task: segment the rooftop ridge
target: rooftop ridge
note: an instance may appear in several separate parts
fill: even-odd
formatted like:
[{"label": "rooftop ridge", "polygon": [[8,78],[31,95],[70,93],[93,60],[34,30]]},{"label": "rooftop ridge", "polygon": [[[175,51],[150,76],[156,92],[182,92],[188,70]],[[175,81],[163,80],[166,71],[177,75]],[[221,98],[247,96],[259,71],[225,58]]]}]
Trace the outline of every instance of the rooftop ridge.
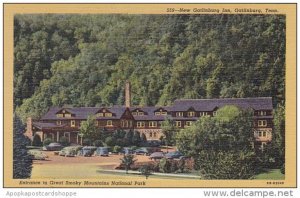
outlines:
[{"label": "rooftop ridge", "polygon": [[249,99],[272,99],[272,97],[249,97],[245,98],[216,98],[206,99],[208,98],[202,99],[177,99],[173,102],[177,101],[181,101],[183,100],[190,101],[205,100],[227,100],[242,99],[240,100]]}]

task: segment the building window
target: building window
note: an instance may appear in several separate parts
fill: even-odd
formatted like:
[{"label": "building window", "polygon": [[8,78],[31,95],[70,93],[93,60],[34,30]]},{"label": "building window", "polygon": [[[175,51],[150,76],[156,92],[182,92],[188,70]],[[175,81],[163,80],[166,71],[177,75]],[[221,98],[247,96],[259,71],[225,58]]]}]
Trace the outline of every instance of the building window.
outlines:
[{"label": "building window", "polygon": [[149,137],[152,137],[152,132],[150,132],[149,135]]},{"label": "building window", "polygon": [[71,120],[71,127],[75,127],[75,120]]},{"label": "building window", "polygon": [[216,116],[217,115],[217,111],[213,111],[213,116]]},{"label": "building window", "polygon": [[184,126],[191,126],[192,125],[192,121],[186,121],[186,125]]},{"label": "building window", "polygon": [[126,120],[125,123],[125,127],[128,127],[128,120]]},{"label": "building window", "polygon": [[266,116],[267,112],[265,111],[258,111],[258,115],[261,116]]},{"label": "building window", "polygon": [[132,112],[133,117],[134,116],[137,116],[137,112]]},{"label": "building window", "polygon": [[266,130],[265,132],[264,130],[262,136],[265,137],[267,136]]},{"label": "building window", "polygon": [[161,112],[161,115],[167,115],[167,112]]},{"label": "building window", "polygon": [[258,126],[261,127],[267,126],[267,121],[265,120],[258,120]]},{"label": "building window", "polygon": [[157,133],[155,131],[153,134],[154,139],[155,138],[157,137]]},{"label": "building window", "polygon": [[155,112],[155,115],[161,115],[161,112]]},{"label": "building window", "polygon": [[193,111],[189,111],[188,113],[188,117],[194,117],[195,116],[195,112]]},{"label": "building window", "polygon": [[176,121],[176,127],[181,127],[181,121]]},{"label": "building window", "polygon": [[140,128],[145,127],[145,122],[137,122],[137,127]]},{"label": "building window", "polygon": [[206,112],[200,112],[200,116],[205,116],[209,114]]},{"label": "building window", "polygon": [[96,116],[99,117],[103,117],[105,115],[102,113],[97,113]]},{"label": "building window", "polygon": [[57,114],[55,115],[59,118],[63,117],[63,114]]},{"label": "building window", "polygon": [[183,112],[176,112],[176,117],[183,117]]},{"label": "building window", "polygon": [[107,122],[106,126],[114,126],[112,124],[112,120],[107,120]]},{"label": "building window", "polygon": [[139,117],[140,116],[144,115],[144,112],[138,112]]},{"label": "building window", "polygon": [[149,123],[149,127],[157,127],[157,122],[155,121],[150,121]]},{"label": "building window", "polygon": [[58,125],[62,125],[62,121],[56,121],[57,126]]},{"label": "building window", "polygon": [[105,117],[112,117],[112,113],[105,113]]},{"label": "building window", "polygon": [[71,114],[64,114],[65,116],[63,117],[68,117],[66,118],[72,117]]},{"label": "building window", "polygon": [[130,119],[129,124],[130,129],[133,125],[132,121]]},{"label": "building window", "polygon": [[258,133],[259,138],[260,137],[262,137],[262,132],[260,130]]}]

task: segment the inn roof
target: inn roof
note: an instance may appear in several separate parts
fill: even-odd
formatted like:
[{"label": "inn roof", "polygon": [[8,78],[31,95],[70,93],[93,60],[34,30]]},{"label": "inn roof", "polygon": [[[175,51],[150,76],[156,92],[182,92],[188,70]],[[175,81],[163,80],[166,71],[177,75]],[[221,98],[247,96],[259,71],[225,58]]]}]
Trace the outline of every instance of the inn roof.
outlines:
[{"label": "inn roof", "polygon": [[262,97],[258,98],[233,98],[227,99],[229,98],[223,99],[189,99],[175,100],[175,101],[171,109],[171,111],[186,111],[192,107],[196,111],[212,111],[216,109],[216,108],[220,108],[226,105],[234,105],[244,109],[251,108],[255,110],[265,110],[272,109],[272,98],[270,97]]},{"label": "inn roof", "polygon": [[[142,116],[133,116],[137,120],[163,120],[167,116],[159,115],[155,115],[155,111],[159,111],[161,108],[169,112],[183,111],[187,111],[192,108],[196,111],[213,111],[226,105],[235,105],[239,107],[244,109],[249,108],[256,110],[272,110],[272,97],[261,97],[257,98],[247,98],[213,99],[184,99],[176,100],[172,106],[143,106],[130,107],[129,110],[133,111],[137,109],[146,113]],[[84,120],[90,115],[94,115],[100,110],[104,108],[113,113],[114,117],[97,117],[96,120],[107,119],[120,119],[127,107],[123,106],[113,106],[111,107],[75,107],[71,108],[55,107],[51,107],[47,113],[43,116],[42,116],[41,120],[56,120],[57,118],[56,113],[64,109],[69,112],[75,115],[75,117],[68,117],[58,118],[63,120],[80,119]]]}]

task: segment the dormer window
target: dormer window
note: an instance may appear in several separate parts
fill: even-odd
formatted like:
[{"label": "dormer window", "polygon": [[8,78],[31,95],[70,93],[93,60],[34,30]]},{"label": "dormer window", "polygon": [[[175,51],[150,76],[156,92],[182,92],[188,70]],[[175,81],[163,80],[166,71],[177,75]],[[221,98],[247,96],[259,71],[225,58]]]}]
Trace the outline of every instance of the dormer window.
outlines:
[{"label": "dormer window", "polygon": [[133,116],[142,116],[146,114],[144,112],[139,110],[140,109],[137,109],[131,112]]},{"label": "dormer window", "polygon": [[183,117],[183,112],[176,112],[176,117]]},{"label": "dormer window", "polygon": [[209,114],[206,112],[200,112],[200,116],[205,116]]},{"label": "dormer window", "polygon": [[217,116],[217,111],[213,111],[213,116]]},{"label": "dormer window", "polygon": [[112,113],[105,113],[105,117],[112,117]]},{"label": "dormer window", "polygon": [[195,112],[193,111],[189,111],[188,113],[188,117],[194,117],[195,116]]},{"label": "dormer window", "polygon": [[167,115],[167,111],[166,111],[162,109],[160,109],[160,110],[155,112],[155,115]]},{"label": "dormer window", "polygon": [[59,118],[64,118],[62,117],[68,118],[75,117],[75,114],[73,114],[67,110],[63,109],[64,110],[61,110],[56,113],[56,117]]},{"label": "dormer window", "polygon": [[63,114],[57,114],[55,115],[59,118],[62,118],[63,116]]},{"label": "dormer window", "polygon": [[99,117],[104,117],[104,114],[102,113],[97,113],[96,116]]},{"label": "dormer window", "polygon": [[267,114],[267,112],[265,111],[258,111],[258,116],[266,116]]}]

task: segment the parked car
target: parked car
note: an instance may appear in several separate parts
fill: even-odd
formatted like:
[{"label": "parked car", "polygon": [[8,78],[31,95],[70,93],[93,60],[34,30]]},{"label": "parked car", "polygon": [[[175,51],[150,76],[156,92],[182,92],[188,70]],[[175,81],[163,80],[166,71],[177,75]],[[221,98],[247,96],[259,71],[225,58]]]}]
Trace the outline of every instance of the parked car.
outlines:
[{"label": "parked car", "polygon": [[82,149],[83,147],[79,145],[75,145],[77,146],[71,146],[63,148],[60,152],[59,150],[59,155],[62,156],[69,157],[73,157],[77,155],[78,151]]},{"label": "parked car", "polygon": [[86,157],[91,157],[94,153],[96,151],[97,147],[91,146],[87,146],[83,147],[79,152],[78,150],[78,155],[80,155]]},{"label": "parked car", "polygon": [[43,150],[48,151],[58,151],[62,149],[64,147],[59,143],[51,143],[48,145],[43,147]]},{"label": "parked car", "polygon": [[155,160],[164,158],[165,156],[163,152],[155,152],[151,154],[149,158],[152,160]]},{"label": "parked car", "polygon": [[133,154],[134,152],[132,151],[134,150],[128,147],[125,147],[123,148],[121,153],[125,154],[126,155]]},{"label": "parked car", "polygon": [[173,152],[166,153],[165,156],[167,159],[180,159],[184,157],[184,156],[181,152],[177,151],[173,151]]},{"label": "parked car", "polygon": [[161,149],[156,147],[142,147],[140,148],[135,150],[134,153],[137,155],[150,155],[155,152],[161,152]]},{"label": "parked car", "polygon": [[150,155],[149,149],[145,147],[141,147],[143,148],[136,149],[134,152],[136,155]]},{"label": "parked car", "polygon": [[32,150],[28,150],[28,152],[31,156],[32,160],[44,160],[49,157],[40,150],[34,149],[30,149]]},{"label": "parked car", "polygon": [[96,151],[95,150],[95,155],[98,156],[109,156],[109,149],[106,147],[98,147]]}]

